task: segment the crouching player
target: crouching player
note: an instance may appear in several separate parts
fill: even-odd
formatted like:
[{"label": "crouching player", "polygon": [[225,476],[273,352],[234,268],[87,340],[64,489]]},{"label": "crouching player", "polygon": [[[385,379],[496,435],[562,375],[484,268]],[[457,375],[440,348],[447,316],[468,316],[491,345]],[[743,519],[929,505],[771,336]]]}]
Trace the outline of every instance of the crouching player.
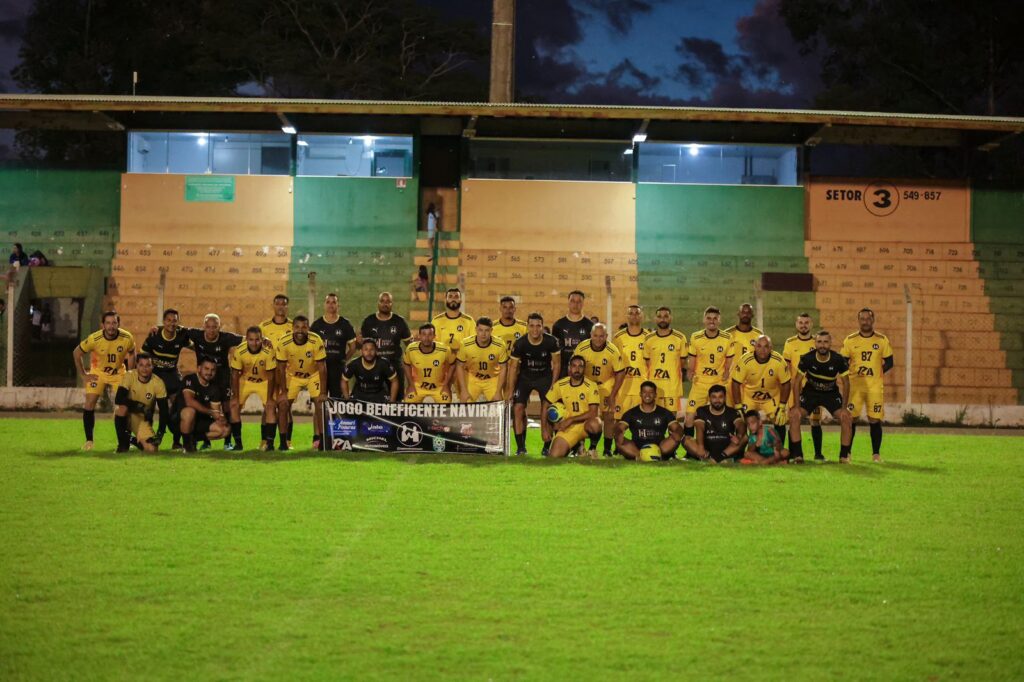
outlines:
[{"label": "crouching player", "polygon": [[[644,381],[640,386],[640,404],[627,410],[616,424],[615,439],[617,450],[627,459],[646,461],[670,458],[684,439],[682,427],[676,420],[673,412],[657,404],[658,393],[656,384],[651,381]],[[631,439],[625,439],[625,432],[628,428],[631,434]]]},{"label": "crouching player", "polygon": [[178,397],[177,414],[171,417],[180,423],[180,431],[186,452],[196,452],[196,437],[199,436],[211,441],[224,438],[231,432],[223,411],[224,392],[215,379],[217,372],[217,364],[213,358],[205,357],[199,361],[196,372],[183,378],[181,391]]},{"label": "crouching player", "polygon": [[[579,356],[572,356],[568,364],[568,376],[556,382],[546,394],[546,400],[562,415],[554,424],[555,433],[548,455],[554,458],[566,457],[569,453],[589,436],[593,447],[602,433],[602,423],[598,416],[598,406],[601,402],[597,385],[584,378],[585,360]],[[595,457],[594,451],[592,446],[585,454],[589,457]],[[555,408],[555,403],[561,404],[559,408]]]},{"label": "crouching player", "polygon": [[786,461],[790,452],[782,447],[782,437],[776,429],[764,424],[759,411],[754,409],[746,412],[745,420],[748,436],[747,448],[742,462],[754,464],[773,464]]},{"label": "crouching player", "polygon": [[136,368],[127,372],[122,379],[115,395],[115,427],[118,441],[117,452],[129,452],[131,437],[135,436],[138,446],[146,452],[155,452],[159,445],[159,440],[154,431],[152,425],[154,406],[159,409],[161,430],[165,429],[170,420],[165,383],[154,374],[152,357],[146,353],[139,353],[136,357]]},{"label": "crouching player", "polygon": [[263,408],[263,416],[261,422],[261,443],[259,449],[263,451],[272,450],[277,426],[275,404],[272,398],[276,393],[276,371],[277,363],[274,350],[265,346],[261,329],[257,325],[247,328],[245,342],[234,348],[229,361],[232,391],[230,403],[231,429],[238,450],[243,449],[242,436],[241,409],[245,404],[250,395],[256,395]]}]

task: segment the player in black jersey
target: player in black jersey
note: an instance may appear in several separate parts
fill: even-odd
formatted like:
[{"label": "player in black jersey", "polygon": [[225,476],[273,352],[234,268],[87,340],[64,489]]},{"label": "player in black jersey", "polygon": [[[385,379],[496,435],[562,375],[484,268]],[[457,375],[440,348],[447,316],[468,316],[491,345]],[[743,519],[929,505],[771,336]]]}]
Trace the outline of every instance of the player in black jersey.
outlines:
[{"label": "player in black jersey", "polygon": [[399,395],[398,374],[389,362],[378,357],[375,339],[365,338],[361,344],[360,356],[349,361],[344,370],[344,377],[341,381],[341,388],[344,397],[371,402],[396,402]]},{"label": "player in black jersey", "polygon": [[852,417],[846,406],[849,393],[848,360],[839,353],[831,350],[831,335],[826,331],[819,331],[815,337],[815,350],[800,357],[797,375],[793,377],[794,390],[799,397],[796,409],[791,410],[789,417],[790,457],[792,461],[803,462],[800,423],[803,416],[812,414],[818,407],[825,408],[841,425],[839,462],[848,463],[852,438]]},{"label": "player in black jersey", "polygon": [[687,457],[720,462],[728,460],[737,461],[742,457],[746,443],[746,428],[743,416],[739,411],[726,405],[726,390],[723,385],[715,384],[708,389],[708,404],[697,408],[694,418],[696,436],[695,440],[687,438],[683,445],[687,452]]},{"label": "player in black jersey", "polygon": [[[196,355],[197,364],[205,359],[211,359],[215,364],[215,373],[212,380],[218,387],[225,403],[231,398],[230,379],[229,354],[232,348],[236,347],[244,341],[244,337],[230,332],[222,331],[220,318],[217,314],[211,313],[204,316],[203,328],[184,328],[185,333],[193,345]],[[229,434],[225,439],[225,449],[230,450],[234,448]]]},{"label": "player in black jersey", "polygon": [[319,335],[324,342],[327,356],[328,396],[339,399],[342,395],[341,389],[342,375],[348,358],[351,354],[357,338],[356,332],[349,320],[340,315],[338,295],[334,293],[330,293],[325,296],[324,315],[316,319],[310,326],[310,330]]},{"label": "player in black jersey", "polygon": [[[393,312],[393,298],[391,293],[383,292],[378,297],[377,312],[368,316],[362,321],[360,333],[363,339],[370,338],[375,339],[377,343],[377,356],[389,362],[394,369],[401,370],[404,350],[404,344],[412,340],[412,333],[406,320],[400,315]],[[403,371],[398,371],[399,395],[404,395],[404,375]]]},{"label": "player in black jersey", "polygon": [[[615,428],[615,441],[618,452],[628,459],[647,459],[644,449],[654,445],[659,451],[658,457],[662,459],[670,458],[684,439],[682,427],[675,419],[673,412],[657,404],[657,385],[650,381],[643,381],[640,386],[640,404],[626,411],[618,421]],[[627,427],[631,434],[631,439],[624,438]]]},{"label": "player in black jersey", "polygon": [[569,359],[573,356],[576,346],[581,342],[590,338],[594,322],[582,313],[585,297],[583,291],[575,290],[568,295],[568,314],[555,322],[552,328],[552,334],[558,341],[561,346],[561,366],[567,368]]},{"label": "player in black jersey", "polygon": [[[548,407],[546,396],[551,387],[560,377],[561,360],[560,347],[556,338],[544,332],[543,316],[535,311],[527,317],[527,334],[519,338],[513,345],[510,353],[512,362],[508,376],[508,386],[513,397],[514,431],[518,455],[526,455],[526,407],[534,390],[538,393],[541,401],[541,415],[545,414]],[[543,454],[547,454],[553,435],[551,423],[546,419],[540,419],[543,443]]]},{"label": "player in black jersey", "polygon": [[179,420],[182,437],[186,452],[194,452],[196,448],[196,436],[208,439],[226,438],[231,432],[223,410],[226,397],[220,386],[215,381],[216,365],[212,358],[207,357],[199,360],[196,373],[187,375],[182,382],[182,389],[178,397],[176,414],[172,418]]},{"label": "player in black jersey", "polygon": [[[173,405],[181,388],[181,377],[178,370],[178,363],[182,349],[193,347],[186,332],[178,327],[179,313],[174,309],[166,309],[163,314],[163,326],[158,330],[150,334],[143,343],[142,350],[152,357],[154,370],[154,374],[162,380],[166,388],[169,404]],[[172,450],[180,447],[180,430],[177,422],[172,419],[168,425],[162,418],[156,434],[157,441],[160,441],[169,427],[173,435]]]}]

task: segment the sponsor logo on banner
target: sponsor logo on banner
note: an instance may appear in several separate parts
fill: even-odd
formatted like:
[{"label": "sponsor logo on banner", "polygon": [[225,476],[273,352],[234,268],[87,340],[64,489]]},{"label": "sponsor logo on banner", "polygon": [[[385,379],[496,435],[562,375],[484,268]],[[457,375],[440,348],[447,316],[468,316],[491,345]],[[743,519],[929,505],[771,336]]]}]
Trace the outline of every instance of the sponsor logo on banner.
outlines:
[{"label": "sponsor logo on banner", "polygon": [[469,437],[473,435],[474,431],[473,424],[471,423],[462,423],[460,426],[460,433],[462,436]]},{"label": "sponsor logo on banner", "polygon": [[390,424],[379,422],[372,422],[362,421],[359,425],[359,433],[365,436],[369,436],[373,435],[386,437],[388,435],[392,432],[393,428]]},{"label": "sponsor logo on banner", "polygon": [[331,423],[331,433],[336,436],[347,437],[351,437],[357,435],[357,422],[355,419],[335,418]]},{"label": "sponsor logo on banner", "polygon": [[421,442],[423,437],[423,432],[418,424],[411,422],[403,422],[398,428],[398,440],[403,446],[410,447],[418,446]]},{"label": "sponsor logo on banner", "polygon": [[432,445],[435,452],[444,452],[446,448],[446,442],[443,436],[435,436],[432,440]]}]

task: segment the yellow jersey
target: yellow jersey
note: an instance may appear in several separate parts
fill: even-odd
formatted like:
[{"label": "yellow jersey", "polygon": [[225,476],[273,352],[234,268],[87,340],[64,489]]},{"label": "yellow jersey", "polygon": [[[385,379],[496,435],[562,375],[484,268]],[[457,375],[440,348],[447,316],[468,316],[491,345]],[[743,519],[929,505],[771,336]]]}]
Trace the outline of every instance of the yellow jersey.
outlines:
[{"label": "yellow jersey", "polygon": [[779,400],[782,385],[791,381],[791,375],[788,363],[784,359],[782,355],[773,351],[767,360],[763,363],[758,360],[753,353],[749,353],[743,358],[737,362],[737,367],[732,373],[732,380],[741,383],[744,401],[764,401],[772,399]]},{"label": "yellow jersey", "polygon": [[404,352],[403,363],[411,367],[415,388],[425,391],[435,391],[441,388],[441,382],[446,370],[446,366],[454,362],[454,356],[446,346],[435,342],[433,349],[429,352],[422,350],[418,341],[409,344]]},{"label": "yellow jersey", "polygon": [[657,331],[649,333],[644,342],[644,357],[649,363],[649,378],[659,386],[660,392],[669,397],[675,397],[682,394],[682,370],[684,366],[684,362],[688,356],[688,344],[684,334],[674,329],[669,329],[666,335],[660,336]]},{"label": "yellow jersey", "polygon": [[621,390],[623,395],[630,395],[639,396],[640,384],[647,379],[647,366],[644,354],[645,340],[650,330],[643,329],[636,335],[631,334],[627,326],[617,331],[612,340],[614,344],[619,350],[625,370],[625,377]]},{"label": "yellow jersey", "polygon": [[493,379],[499,375],[501,365],[507,363],[509,356],[506,344],[493,336],[487,346],[480,346],[475,336],[470,336],[463,339],[455,358],[465,364],[465,370],[469,376],[481,381]]},{"label": "yellow jersey", "polygon": [[129,370],[121,380],[120,387],[128,390],[129,398],[128,410],[132,413],[147,415],[152,413],[156,401],[167,397],[166,387],[162,379],[153,374],[148,381],[144,382],[140,379],[136,370]]},{"label": "yellow jersey", "polygon": [[277,366],[277,361],[273,350],[266,347],[261,347],[258,352],[254,353],[250,350],[247,343],[243,343],[235,348],[229,363],[231,369],[238,370],[241,374],[240,379],[252,383],[262,383],[267,381]]},{"label": "yellow jersey", "polygon": [[124,363],[125,357],[136,349],[132,333],[118,327],[117,336],[113,339],[107,339],[102,330],[92,333],[78,345],[83,352],[90,352],[90,372],[99,375],[116,376],[125,374],[126,369]]},{"label": "yellow jersey", "polygon": [[723,331],[732,336],[734,345],[733,350],[737,364],[746,355],[752,353],[756,339],[764,334],[762,330],[752,326],[751,330],[745,332],[738,330],[735,325]]},{"label": "yellow jersey", "polygon": [[600,397],[597,384],[584,378],[580,384],[573,384],[569,376],[558,381],[550,388],[545,397],[549,403],[561,403],[565,409],[564,418],[566,419],[583,415],[589,411],[590,405],[600,405]]},{"label": "yellow jersey", "polygon": [[689,377],[693,383],[712,384],[721,382],[724,378],[724,374],[726,359],[734,357],[733,337],[727,332],[721,329],[714,337],[708,337],[705,330],[701,330],[692,334],[689,346],[689,356],[696,358],[694,377]]},{"label": "yellow jersey", "polygon": [[277,348],[284,337],[291,334],[293,329],[293,322],[291,318],[286,318],[285,323],[276,323],[272,317],[261,322],[259,326],[264,337],[270,340],[274,348]]},{"label": "yellow jersey", "polygon": [[510,349],[518,339],[527,334],[527,324],[521,320],[517,319],[510,325],[504,325],[500,318],[493,324],[492,335],[500,340]]},{"label": "yellow jersey", "polygon": [[606,341],[605,346],[599,350],[593,349],[591,339],[586,339],[577,345],[572,355],[582,356],[586,362],[584,373],[585,378],[598,384],[602,384],[614,378],[616,373],[624,370],[624,366],[620,351],[613,343]]},{"label": "yellow jersey", "polygon": [[813,334],[805,339],[796,334],[788,338],[785,342],[782,353],[783,358],[789,366],[791,376],[798,372],[798,365],[801,357],[815,349],[815,342]]},{"label": "yellow jersey", "polygon": [[431,322],[435,327],[435,340],[450,350],[453,354],[457,353],[463,339],[475,332],[475,320],[463,312],[457,318],[449,318],[444,312],[432,318]]},{"label": "yellow jersey", "polygon": [[893,355],[891,344],[886,336],[877,332],[867,337],[855,332],[846,337],[840,353],[849,360],[849,375],[852,382],[859,379],[874,383],[881,384],[883,380],[883,360]]},{"label": "yellow jersey", "polygon": [[292,333],[285,334],[276,348],[275,356],[277,363],[284,363],[287,374],[301,379],[308,378],[317,373],[317,362],[326,360],[326,349],[321,337],[313,332],[308,332],[308,337],[306,343],[300,345],[295,342]]}]

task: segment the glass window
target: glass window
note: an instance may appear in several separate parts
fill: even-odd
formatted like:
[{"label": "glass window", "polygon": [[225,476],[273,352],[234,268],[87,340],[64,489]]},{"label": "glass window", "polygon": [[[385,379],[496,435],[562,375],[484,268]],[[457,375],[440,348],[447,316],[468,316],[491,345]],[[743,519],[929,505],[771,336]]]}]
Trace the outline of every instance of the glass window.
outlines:
[{"label": "glass window", "polygon": [[130,133],[129,156],[128,172],[147,173],[166,173],[168,162],[168,133]]},{"label": "glass window", "polygon": [[413,140],[412,136],[332,135],[299,135],[297,153],[297,175],[304,176],[364,177],[412,177]]},{"label": "glass window", "polygon": [[204,132],[198,133],[168,133],[168,168],[166,172],[178,174],[200,174],[208,172],[210,167],[209,134]]},{"label": "glass window", "polygon": [[632,178],[632,155],[623,153],[629,145],[623,142],[516,141],[494,140],[471,140],[468,176],[472,178],[611,181],[629,182]]},{"label": "glass window", "polygon": [[659,143],[640,143],[639,148],[638,170],[640,182],[692,184],[727,184],[798,185],[797,160],[797,148],[790,146],[722,145]]},{"label": "glass window", "polygon": [[290,171],[290,135],[281,133],[167,132],[130,132],[129,138],[128,172],[136,173],[215,174],[245,175],[249,174],[288,175]]}]

